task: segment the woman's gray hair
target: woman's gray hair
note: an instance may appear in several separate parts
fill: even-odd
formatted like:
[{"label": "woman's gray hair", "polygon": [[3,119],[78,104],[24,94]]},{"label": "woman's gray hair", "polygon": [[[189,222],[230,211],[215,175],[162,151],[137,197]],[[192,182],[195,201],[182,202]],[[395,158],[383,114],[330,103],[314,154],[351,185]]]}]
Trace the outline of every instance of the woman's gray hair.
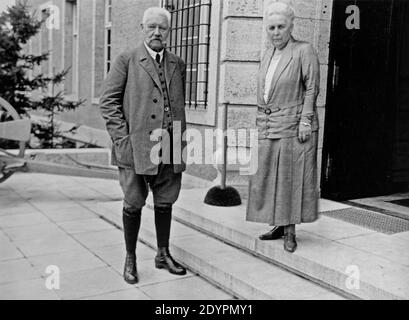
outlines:
[{"label": "woman's gray hair", "polygon": [[163,8],[159,7],[150,7],[152,8],[148,8],[144,13],[142,21],[142,24],[146,24],[148,18],[153,15],[161,15],[166,17],[170,27],[171,23],[171,13],[167,10]]},{"label": "woman's gray hair", "polygon": [[291,22],[293,22],[295,17],[295,12],[291,4],[291,1],[290,3],[278,1],[274,1],[276,2],[270,2],[265,9],[265,16],[266,18],[274,14],[278,14],[286,16],[289,20]]}]

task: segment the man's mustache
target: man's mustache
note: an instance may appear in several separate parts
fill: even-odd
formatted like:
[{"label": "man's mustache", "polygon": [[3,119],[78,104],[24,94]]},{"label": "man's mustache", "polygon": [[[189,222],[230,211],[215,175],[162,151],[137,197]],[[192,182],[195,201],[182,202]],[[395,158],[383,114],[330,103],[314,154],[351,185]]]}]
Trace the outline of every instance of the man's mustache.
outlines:
[{"label": "man's mustache", "polygon": [[164,40],[161,38],[152,38],[151,41],[152,41],[156,40],[161,42],[162,44],[166,44],[166,40]]}]

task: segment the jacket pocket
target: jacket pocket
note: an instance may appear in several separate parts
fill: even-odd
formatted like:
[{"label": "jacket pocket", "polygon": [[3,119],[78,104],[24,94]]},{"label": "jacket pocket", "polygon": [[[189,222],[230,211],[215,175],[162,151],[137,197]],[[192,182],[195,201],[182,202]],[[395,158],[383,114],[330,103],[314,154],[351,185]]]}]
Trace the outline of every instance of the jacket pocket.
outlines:
[{"label": "jacket pocket", "polygon": [[114,150],[116,159],[119,167],[128,168],[134,168],[133,151],[129,135],[126,136],[114,142]]}]

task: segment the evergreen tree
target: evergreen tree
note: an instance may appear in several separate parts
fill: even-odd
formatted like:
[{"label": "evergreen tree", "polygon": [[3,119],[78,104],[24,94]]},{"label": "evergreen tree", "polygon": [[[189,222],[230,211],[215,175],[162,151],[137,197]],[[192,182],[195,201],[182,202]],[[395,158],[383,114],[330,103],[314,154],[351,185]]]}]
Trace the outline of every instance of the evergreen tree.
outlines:
[{"label": "evergreen tree", "polygon": [[[35,12],[30,13],[28,5],[25,1],[18,1],[16,4],[10,7],[0,15],[0,96],[6,100],[15,108],[18,113],[24,117],[29,117],[29,112],[35,110],[43,111],[48,117],[48,121],[42,124],[37,124],[33,126],[33,133],[41,142],[41,147],[54,147],[53,139],[57,132],[54,123],[54,115],[59,112],[73,110],[80,106],[85,100],[74,102],[65,100],[63,91],[55,92],[54,88],[64,81],[64,77],[69,72],[69,68],[51,76],[34,72],[34,77],[29,77],[29,71],[36,71],[41,64],[48,61],[49,52],[45,52],[39,55],[27,53],[24,48],[33,37],[40,32],[46,20],[47,16],[43,16],[41,20],[35,18]],[[32,95],[39,92],[42,94]],[[49,88],[53,88],[50,93]]]}]

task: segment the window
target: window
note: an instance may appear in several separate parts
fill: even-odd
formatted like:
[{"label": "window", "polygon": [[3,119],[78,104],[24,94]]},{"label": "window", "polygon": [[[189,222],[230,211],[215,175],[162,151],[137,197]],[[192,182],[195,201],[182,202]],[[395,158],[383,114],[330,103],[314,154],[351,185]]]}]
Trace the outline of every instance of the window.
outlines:
[{"label": "window", "polygon": [[198,109],[206,109],[208,102],[208,81],[210,32],[211,0],[162,0],[162,6],[171,12],[172,18],[168,49],[182,58],[187,63],[186,86],[186,104],[189,108]]},{"label": "window", "polygon": [[[53,77],[55,73],[53,66],[53,61],[54,57],[53,50],[53,34],[52,29],[47,24],[43,24],[41,32],[41,47],[42,53],[48,53],[48,61],[42,64],[42,72],[50,77]],[[43,9],[41,11],[42,20],[45,21],[49,18],[52,13],[48,3],[45,4],[46,7]],[[48,87],[49,93],[52,93],[52,84],[50,83]],[[40,8],[45,6],[43,4]]]},{"label": "window", "polygon": [[105,17],[106,5],[105,1],[93,0],[93,25],[92,29],[93,35],[93,41],[92,46],[93,50],[92,65],[92,80],[93,84],[92,95],[94,103],[98,103],[99,98],[101,94],[102,87],[106,73],[106,62],[105,58],[106,54],[106,36],[105,27],[106,21]]},{"label": "window", "polygon": [[72,7],[71,5],[72,11],[72,70],[71,68],[72,76],[72,89],[73,93],[78,93],[78,66],[79,51],[78,42],[79,17],[79,13],[78,8],[77,1],[72,1]]},{"label": "window", "polygon": [[[45,24],[43,24],[40,34],[41,40],[41,52],[44,53],[49,53],[48,61],[44,62],[41,66],[41,72],[47,75],[50,75],[51,70],[50,69],[50,63],[52,60],[52,47],[50,47],[51,43],[50,42],[50,32],[48,28],[47,28]],[[47,8],[41,10],[41,19],[44,21],[48,18],[50,14],[50,10]]]},{"label": "window", "polygon": [[104,61],[105,59],[104,68],[104,73],[105,75],[110,71],[111,63],[112,48],[111,43],[112,43],[111,39],[112,33],[112,0],[105,0],[105,48]]}]

